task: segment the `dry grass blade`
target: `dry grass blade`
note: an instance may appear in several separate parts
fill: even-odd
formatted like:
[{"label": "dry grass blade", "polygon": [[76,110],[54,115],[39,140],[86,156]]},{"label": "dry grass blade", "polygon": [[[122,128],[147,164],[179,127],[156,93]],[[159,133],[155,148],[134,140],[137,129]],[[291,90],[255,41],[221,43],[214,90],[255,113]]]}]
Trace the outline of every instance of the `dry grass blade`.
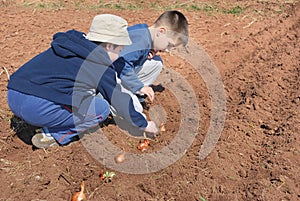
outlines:
[{"label": "dry grass blade", "polygon": [[244,29],[250,27],[255,21],[256,23],[256,19],[255,19],[252,21],[247,25],[242,28]]},{"label": "dry grass blade", "polygon": [[6,74],[9,81],[10,79],[10,75],[7,69],[3,66],[2,65],[2,69],[3,69],[0,74],[1,75],[4,71]]}]

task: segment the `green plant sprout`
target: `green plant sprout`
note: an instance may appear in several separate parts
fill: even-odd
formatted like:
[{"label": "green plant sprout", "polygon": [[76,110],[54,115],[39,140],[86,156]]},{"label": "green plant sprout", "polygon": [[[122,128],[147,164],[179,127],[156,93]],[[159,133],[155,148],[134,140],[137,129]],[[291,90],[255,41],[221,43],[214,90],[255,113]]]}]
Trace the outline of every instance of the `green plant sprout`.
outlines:
[{"label": "green plant sprout", "polygon": [[199,194],[200,195],[198,195],[200,200],[203,201],[208,201],[206,199]]},{"label": "green plant sprout", "polygon": [[116,174],[114,172],[110,172],[106,171],[103,175],[103,181],[107,183],[112,181],[112,179]]}]

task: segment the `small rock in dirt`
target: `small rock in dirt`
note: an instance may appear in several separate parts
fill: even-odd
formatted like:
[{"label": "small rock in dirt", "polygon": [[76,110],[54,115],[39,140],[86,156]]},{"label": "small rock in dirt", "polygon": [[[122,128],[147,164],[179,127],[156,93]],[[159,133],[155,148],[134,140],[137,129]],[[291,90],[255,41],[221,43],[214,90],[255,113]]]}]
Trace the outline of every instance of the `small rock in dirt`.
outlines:
[{"label": "small rock in dirt", "polygon": [[247,172],[243,169],[242,169],[238,171],[240,177],[245,178],[247,177]]}]

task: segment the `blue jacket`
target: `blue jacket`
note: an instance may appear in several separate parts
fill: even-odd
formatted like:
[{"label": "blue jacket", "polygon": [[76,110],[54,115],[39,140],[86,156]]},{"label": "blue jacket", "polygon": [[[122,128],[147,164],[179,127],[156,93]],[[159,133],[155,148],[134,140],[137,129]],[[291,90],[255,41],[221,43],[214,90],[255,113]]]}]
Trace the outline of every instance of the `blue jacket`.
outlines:
[{"label": "blue jacket", "polygon": [[23,65],[12,75],[8,84],[8,88],[14,90],[46,99],[54,102],[60,104],[72,106],[75,111],[84,116],[88,106],[82,104],[83,100],[92,99],[93,96],[100,92],[105,99],[116,109],[117,113],[134,126],[143,129],[147,126],[147,121],[142,114],[135,110],[132,98],[127,94],[122,92],[121,88],[116,79],[116,73],[112,68],[108,68],[111,64],[108,54],[102,47],[86,39],[84,33],[73,30],[66,32],[60,32],[55,34],[50,48],[35,57]]},{"label": "blue jacket", "polygon": [[[144,85],[138,78],[134,70],[140,67],[144,64],[153,45],[150,33],[148,29],[148,24],[138,24],[132,26],[128,28],[129,35],[132,42],[132,44],[128,46],[125,46],[123,50],[121,51],[120,58],[114,62],[114,65],[119,77],[122,81],[122,85],[123,85],[129,90],[134,93],[138,92]],[[125,64],[123,63],[125,59]]]}]

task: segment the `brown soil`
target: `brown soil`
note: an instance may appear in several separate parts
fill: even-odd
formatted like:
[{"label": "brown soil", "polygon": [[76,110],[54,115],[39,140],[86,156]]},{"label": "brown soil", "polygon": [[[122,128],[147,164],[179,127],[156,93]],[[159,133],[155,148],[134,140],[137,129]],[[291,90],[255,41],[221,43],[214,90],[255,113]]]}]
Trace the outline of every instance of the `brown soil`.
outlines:
[{"label": "brown soil", "polygon": [[[243,10],[241,14],[224,13],[219,10],[208,11],[191,9],[180,9],[189,19],[191,39],[204,49],[220,72],[226,92],[227,105],[225,125],[217,145],[205,159],[199,161],[198,154],[210,124],[211,100],[205,83],[190,65],[175,55],[163,54],[165,66],[178,72],[192,87],[198,100],[200,119],[198,133],[191,146],[177,162],[157,172],[146,174],[130,174],[110,169],[91,156],[80,140],[64,147],[58,147],[45,150],[34,150],[24,135],[32,133],[32,128],[14,117],[8,107],[6,99],[7,72],[11,74],[32,57],[48,47],[54,33],[74,29],[87,32],[92,18],[99,13],[112,13],[124,17],[130,25],[137,23],[146,23],[150,25],[169,3],[165,2],[150,3],[126,1],[139,6],[133,9],[100,8],[96,9],[79,7],[74,3],[65,1],[65,7],[55,8],[39,8],[36,0],[29,6],[24,6],[23,1],[11,1],[1,0],[0,5],[0,47],[1,51],[0,66],[0,134],[0,179],[2,183],[0,200],[71,200],[71,195],[80,189],[81,180],[85,180],[85,192],[89,200],[229,200],[300,200],[300,140],[299,136],[300,126],[300,62],[300,3],[295,1],[239,1],[216,2],[214,6],[228,10],[237,4],[242,6]],[[149,106],[161,105],[167,113],[166,130],[151,144],[147,152],[151,152],[161,149],[171,142],[179,128],[181,110],[171,91],[167,89],[160,93],[156,93],[156,101]],[[126,151],[140,154],[136,148],[138,140],[125,135],[111,122],[102,129],[112,143],[119,147],[125,147]],[[100,170],[116,172],[116,176],[108,183],[99,180]],[[175,1],[173,5],[189,6],[194,2]],[[95,5],[95,1],[81,1],[81,5]]]}]

